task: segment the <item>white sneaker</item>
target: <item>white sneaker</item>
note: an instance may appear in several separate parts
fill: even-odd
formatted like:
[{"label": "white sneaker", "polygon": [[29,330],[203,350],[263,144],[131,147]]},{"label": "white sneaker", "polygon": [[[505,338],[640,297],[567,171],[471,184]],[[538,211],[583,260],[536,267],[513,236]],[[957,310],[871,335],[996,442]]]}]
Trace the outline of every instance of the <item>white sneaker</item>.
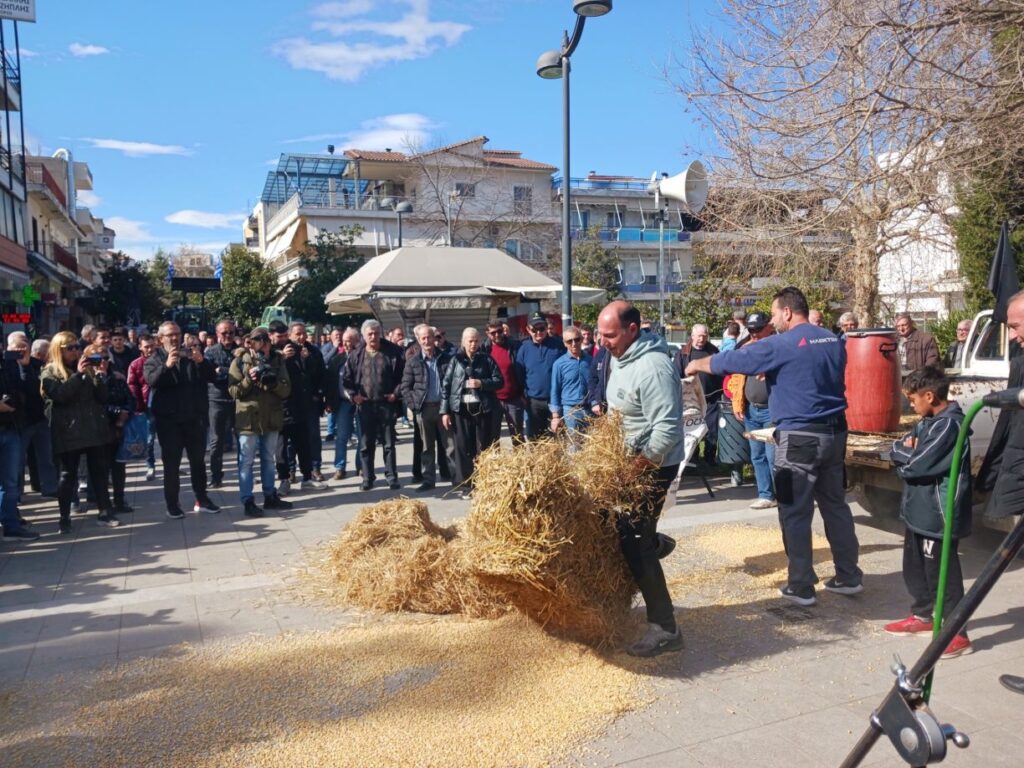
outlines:
[{"label": "white sneaker", "polygon": [[329,488],[326,483],[310,479],[306,479],[301,482],[301,489],[323,490]]},{"label": "white sneaker", "polygon": [[749,509],[768,509],[777,507],[777,501],[773,499],[759,498],[749,505]]},{"label": "white sneaker", "polygon": [[280,483],[277,489],[277,495],[283,497],[287,496],[290,491],[291,487],[290,481],[288,479],[280,480]]},{"label": "white sneaker", "polygon": [[156,472],[155,468],[148,468],[145,477],[145,481],[152,481],[156,479]]}]

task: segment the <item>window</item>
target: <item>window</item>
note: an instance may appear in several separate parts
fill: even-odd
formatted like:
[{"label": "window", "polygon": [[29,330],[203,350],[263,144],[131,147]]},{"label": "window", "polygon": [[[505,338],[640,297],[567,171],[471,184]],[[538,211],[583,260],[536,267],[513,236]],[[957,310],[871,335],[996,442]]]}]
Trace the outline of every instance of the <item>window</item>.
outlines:
[{"label": "window", "polygon": [[1002,323],[993,323],[990,317],[979,335],[974,352],[974,357],[978,360],[1003,360],[1002,329]]},{"label": "window", "polygon": [[466,183],[460,182],[455,185],[456,195],[461,198],[475,198],[475,183]]},{"label": "window", "polygon": [[514,214],[519,215],[532,215],[532,195],[533,189],[529,186],[515,186],[513,190],[514,210]]},{"label": "window", "polygon": [[619,222],[617,213],[613,211],[606,213],[606,228],[610,229],[614,229],[619,227]]}]

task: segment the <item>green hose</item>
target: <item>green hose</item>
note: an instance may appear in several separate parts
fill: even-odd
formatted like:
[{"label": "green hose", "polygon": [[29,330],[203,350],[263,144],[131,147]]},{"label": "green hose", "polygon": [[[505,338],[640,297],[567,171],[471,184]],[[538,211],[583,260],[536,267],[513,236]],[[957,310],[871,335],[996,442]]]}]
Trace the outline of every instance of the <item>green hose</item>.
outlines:
[{"label": "green hose", "polygon": [[[938,637],[942,625],[949,561],[953,545],[953,526],[955,511],[954,507],[957,493],[960,469],[964,446],[968,438],[971,423],[979,411],[985,406],[981,399],[970,406],[960,427],[953,454],[945,505],[945,516],[938,587],[934,606],[933,621],[933,640]],[[924,702],[929,701],[934,673],[934,668],[927,676],[923,691]]]}]

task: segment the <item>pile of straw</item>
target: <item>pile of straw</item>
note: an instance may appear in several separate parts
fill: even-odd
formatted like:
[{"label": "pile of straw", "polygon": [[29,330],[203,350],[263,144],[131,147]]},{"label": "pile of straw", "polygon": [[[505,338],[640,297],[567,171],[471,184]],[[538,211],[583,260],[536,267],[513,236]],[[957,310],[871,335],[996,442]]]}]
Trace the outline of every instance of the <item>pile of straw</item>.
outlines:
[{"label": "pile of straw", "polygon": [[364,507],[331,546],[327,561],[337,598],[344,603],[379,611],[409,611],[436,614],[460,613],[475,617],[496,617],[508,610],[475,579],[468,578],[464,562],[467,555],[465,541],[459,538],[456,527],[442,528],[432,522],[425,504],[404,497]]},{"label": "pile of straw", "polygon": [[545,440],[515,445],[511,451],[494,446],[477,458],[472,506],[463,533],[456,528],[440,528],[431,521],[425,504],[403,498],[365,507],[334,544],[329,560],[340,599],[352,605],[384,611],[457,612],[480,617],[498,616],[513,607],[555,633],[595,645],[612,641],[631,629],[629,616],[636,587],[620,551],[615,525],[617,515],[633,514],[643,486],[637,477],[617,417],[600,418],[572,449],[563,440]]}]

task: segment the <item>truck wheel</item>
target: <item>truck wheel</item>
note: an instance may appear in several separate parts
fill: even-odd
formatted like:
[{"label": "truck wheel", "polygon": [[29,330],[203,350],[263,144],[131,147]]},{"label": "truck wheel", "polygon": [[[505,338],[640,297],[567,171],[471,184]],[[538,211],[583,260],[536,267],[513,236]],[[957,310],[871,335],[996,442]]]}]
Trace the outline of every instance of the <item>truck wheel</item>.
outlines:
[{"label": "truck wheel", "polygon": [[859,496],[860,503],[871,516],[878,526],[894,532],[901,532],[903,527],[899,520],[899,514],[901,494],[892,490],[875,486],[862,486]]}]

